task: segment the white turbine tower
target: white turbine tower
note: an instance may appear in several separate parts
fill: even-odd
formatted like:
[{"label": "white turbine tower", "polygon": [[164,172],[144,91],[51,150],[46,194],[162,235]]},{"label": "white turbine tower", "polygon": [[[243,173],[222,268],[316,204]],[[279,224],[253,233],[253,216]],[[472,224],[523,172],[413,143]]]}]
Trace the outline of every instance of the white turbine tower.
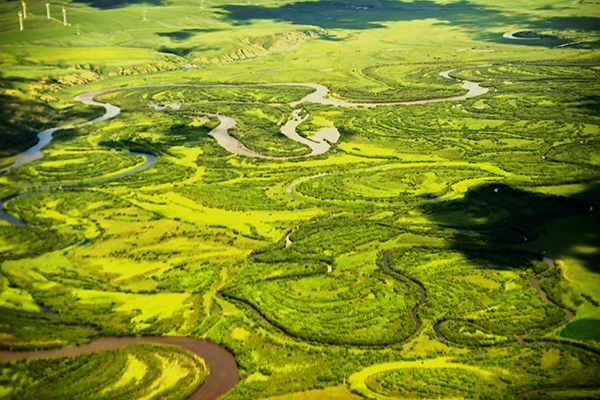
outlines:
[{"label": "white turbine tower", "polygon": [[23,12],[23,16],[25,20],[27,17],[27,9],[25,1],[22,1]]},{"label": "white turbine tower", "polygon": [[48,3],[46,3],[47,14],[47,18],[49,21],[50,17],[50,4]]},{"label": "white turbine tower", "polygon": [[63,14],[63,20],[64,26],[67,26],[67,21],[66,10],[64,6],[63,6],[62,10]]},{"label": "white turbine tower", "polygon": [[143,21],[146,21],[147,17],[146,19],[147,11],[145,7],[143,9]]},{"label": "white turbine tower", "polygon": [[203,9],[203,0],[200,0],[200,9]]},{"label": "white turbine tower", "polygon": [[20,30],[22,31],[24,30],[23,21],[23,16],[22,12],[20,12],[18,13],[19,17]]}]

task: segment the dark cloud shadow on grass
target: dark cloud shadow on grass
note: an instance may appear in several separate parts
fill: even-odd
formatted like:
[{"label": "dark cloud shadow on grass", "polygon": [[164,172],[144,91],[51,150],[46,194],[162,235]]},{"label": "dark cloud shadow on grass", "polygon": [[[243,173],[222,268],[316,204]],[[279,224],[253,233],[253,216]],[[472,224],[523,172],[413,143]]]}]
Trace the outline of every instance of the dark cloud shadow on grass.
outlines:
[{"label": "dark cloud shadow on grass", "polygon": [[364,4],[339,0],[323,0],[318,2],[312,1],[300,1],[276,7],[249,5],[222,5],[219,13],[225,18],[239,24],[248,23],[253,20],[273,20],[291,23],[297,25],[315,25],[325,29],[349,29],[358,30],[384,28],[388,22],[413,20],[434,18],[455,25],[493,25],[510,22],[513,18],[492,8],[464,0],[449,4],[439,4],[429,0],[419,0],[411,3],[389,0],[382,0],[375,3],[369,2]]},{"label": "dark cloud shadow on grass", "polygon": [[[489,262],[489,253],[528,253],[541,255],[543,251],[554,258],[571,257],[575,254],[586,268],[595,272],[600,272],[599,253],[595,252],[576,254],[578,248],[584,247],[589,248],[600,242],[600,227],[597,214],[589,214],[590,206],[595,208],[599,206],[594,196],[600,195],[600,185],[580,194],[577,198],[549,195],[500,184],[485,184],[471,189],[460,199],[422,206],[424,213],[430,221],[447,228],[451,228],[455,233],[449,239],[451,248],[461,251],[476,264],[483,265]],[[577,226],[576,231],[553,231],[550,227],[562,220],[567,226]],[[555,243],[551,249],[535,245],[538,238],[545,243]],[[575,225],[566,223],[570,219],[579,218]],[[560,235],[554,238],[548,235]],[[586,219],[588,213],[590,218]]]},{"label": "dark cloud shadow on grass", "polygon": [[529,14],[478,4],[467,0],[463,0],[447,4],[440,4],[430,0],[419,0],[412,2],[389,0],[380,0],[376,2],[351,2],[339,0],[324,0],[320,1],[299,1],[279,6],[273,6],[228,4],[217,7],[216,14],[235,25],[248,25],[260,20],[270,20],[298,25],[310,25],[328,29],[338,29],[361,30],[386,28],[389,22],[437,19],[439,24],[458,27],[472,32],[478,40],[525,46],[533,45],[553,47],[565,43],[557,40],[512,40],[504,38],[497,32],[499,28],[510,25],[519,26],[523,29],[571,29],[600,30],[600,18],[592,17],[554,17],[542,20],[536,20]]},{"label": "dark cloud shadow on grass", "polygon": [[548,19],[531,22],[531,27],[537,29],[575,29],[589,31],[600,31],[600,18],[596,17],[553,17]]},{"label": "dark cloud shadow on grass", "polygon": [[157,51],[168,54],[173,54],[185,58],[194,56],[196,53],[200,53],[206,51],[215,50],[219,50],[219,48],[211,47],[175,47],[163,46],[159,48],[158,47]]},{"label": "dark cloud shadow on grass", "polygon": [[575,108],[580,110],[584,113],[588,115],[600,116],[600,95],[588,95],[580,98],[575,101],[568,102],[568,107]]},{"label": "dark cloud shadow on grass", "polygon": [[183,29],[178,31],[166,32],[160,32],[154,33],[158,36],[171,38],[169,39],[179,42],[184,41],[193,37],[198,33],[208,33],[221,31],[221,29],[212,29]]},{"label": "dark cloud shadow on grass", "polygon": [[154,6],[160,6],[168,4],[165,0],[73,0],[73,2],[86,4],[92,7],[105,10],[109,9],[113,9],[122,8],[132,5],[143,4]]}]

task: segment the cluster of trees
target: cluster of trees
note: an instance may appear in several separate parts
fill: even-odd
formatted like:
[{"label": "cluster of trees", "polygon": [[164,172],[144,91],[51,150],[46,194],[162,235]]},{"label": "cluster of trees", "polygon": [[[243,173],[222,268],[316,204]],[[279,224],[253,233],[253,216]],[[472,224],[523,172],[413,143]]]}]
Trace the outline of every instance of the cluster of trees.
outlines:
[{"label": "cluster of trees", "polygon": [[254,210],[281,210],[292,209],[289,206],[268,196],[266,191],[279,183],[277,179],[264,179],[259,181],[250,180],[250,181],[245,180],[233,183],[225,183],[197,186],[191,186],[180,189],[180,193],[189,198],[208,207],[239,211]]},{"label": "cluster of trees", "polygon": [[441,325],[441,332],[449,340],[473,346],[495,343],[516,335],[530,333],[552,325],[564,319],[563,310],[542,301],[536,291],[530,284],[528,278],[533,275],[532,262],[526,255],[498,253],[477,253],[426,247],[420,249],[392,252],[389,259],[391,268],[402,272],[423,283],[427,292],[428,298],[420,314],[425,320],[436,321],[443,319],[455,319],[472,321],[448,321]]},{"label": "cluster of trees", "polygon": [[134,89],[108,93],[98,96],[99,101],[106,101],[130,110],[148,109],[145,107],[150,103],[169,104],[178,102],[193,105],[205,102],[240,103],[262,103],[266,104],[281,103],[288,103],[299,100],[315,90],[311,88],[299,86],[219,86],[212,87],[172,86]]},{"label": "cluster of trees", "polygon": [[411,397],[415,395],[419,398],[434,398],[458,396],[467,399],[492,399],[502,395],[499,387],[481,375],[474,372],[458,368],[408,368],[382,372],[369,377],[365,382],[368,388],[378,393],[395,398]]},{"label": "cluster of trees", "polygon": [[44,348],[62,347],[70,343],[82,343],[99,334],[95,330],[80,328],[87,321],[83,318],[78,318],[72,315],[55,313],[35,312],[6,307],[0,307],[3,322],[0,326],[0,333],[6,338],[0,344],[0,348],[14,350],[32,350]]},{"label": "cluster of trees", "polygon": [[[332,89],[343,98],[350,99],[357,99],[357,101],[390,102],[418,100],[456,96],[464,94],[465,90],[461,88],[461,83],[439,76],[440,68],[432,69],[416,68],[410,71],[398,71],[398,65],[380,65],[367,67],[362,70],[364,76],[380,84],[384,84],[388,89],[380,91],[372,91],[367,88],[361,89],[354,86],[336,86]],[[397,81],[399,77],[403,78],[401,82]]]},{"label": "cluster of trees", "polygon": [[414,321],[410,312],[418,301],[419,297],[414,287],[406,282],[394,280],[380,270],[373,273],[348,277],[338,275],[334,277],[279,279],[241,286],[227,292],[227,296],[241,300],[253,306],[272,323],[291,335],[315,342],[338,344],[357,344],[365,346],[378,346],[400,342],[414,331]]},{"label": "cluster of trees", "polygon": [[464,80],[491,81],[500,82],[507,81],[512,82],[535,81],[563,81],[568,80],[585,81],[589,80],[592,81],[600,79],[600,74],[597,69],[591,68],[584,65],[565,65],[535,62],[536,63],[525,63],[495,64],[491,66],[483,66],[454,71],[452,75]]},{"label": "cluster of trees", "polygon": [[[506,396],[512,398],[515,394],[545,388],[560,387],[564,388],[569,387],[574,389],[581,388],[596,388],[600,387],[599,354],[597,350],[592,351],[572,346],[558,346],[554,343],[549,343],[541,341],[528,341],[527,346],[527,351],[523,351],[523,346],[500,346],[497,351],[492,353],[484,349],[479,354],[474,352],[458,357],[454,362],[472,365],[483,368],[502,369],[510,371],[510,375],[502,374],[499,378],[509,386],[505,392]],[[540,398],[536,395],[532,398]],[[525,398],[529,399],[530,394]]]}]

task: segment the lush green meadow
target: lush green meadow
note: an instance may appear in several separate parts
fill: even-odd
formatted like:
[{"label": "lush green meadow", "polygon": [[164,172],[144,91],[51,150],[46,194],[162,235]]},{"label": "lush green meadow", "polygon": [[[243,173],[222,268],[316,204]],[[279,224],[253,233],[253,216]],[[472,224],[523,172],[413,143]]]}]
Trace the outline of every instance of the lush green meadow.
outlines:
[{"label": "lush green meadow", "polygon": [[[74,101],[76,94],[117,87],[94,98],[119,106],[123,112],[111,119],[55,133],[42,158],[0,172],[0,200],[30,191],[3,204],[3,209],[27,224],[18,227],[0,219],[0,348],[16,350],[59,348],[104,336],[173,335],[206,338],[233,353],[241,383],[222,398],[296,400],[321,399],[463,398],[490,399],[590,398],[600,391],[600,185],[600,5],[593,1],[525,0],[351,0],[245,0],[230,2],[219,0],[82,0],[53,4],[47,20],[45,2],[28,1],[24,30],[19,31],[20,2],[0,0],[0,168],[12,164],[17,154],[35,144],[37,132],[53,127],[77,124],[103,115],[104,109]],[[129,347],[68,358],[0,363],[0,398],[186,398],[210,373],[201,360],[179,348],[138,343]],[[344,107],[299,101],[315,90],[305,86],[252,86],[270,83],[317,83],[329,88],[328,98],[366,104],[436,99],[465,95],[464,79],[490,89],[480,96],[415,104]],[[341,137],[323,154],[306,157],[309,147],[284,135],[281,130],[294,112],[304,119],[295,131],[308,140],[323,128],[337,128]],[[234,155],[219,145],[211,133],[220,123],[217,115],[236,118],[229,134],[251,150],[277,160]],[[92,181],[130,171],[145,161],[133,151],[150,154],[158,160],[146,169],[115,179]],[[62,23],[62,5],[67,8],[68,26]],[[170,86],[125,88],[132,85],[174,85]]]}]

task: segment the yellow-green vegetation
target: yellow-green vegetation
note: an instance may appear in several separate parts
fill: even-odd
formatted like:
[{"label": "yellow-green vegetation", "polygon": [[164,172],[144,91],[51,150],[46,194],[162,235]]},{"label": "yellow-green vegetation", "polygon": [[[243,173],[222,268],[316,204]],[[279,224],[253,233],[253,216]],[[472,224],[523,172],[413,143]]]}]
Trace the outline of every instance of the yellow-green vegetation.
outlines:
[{"label": "yellow-green vegetation", "polygon": [[208,371],[203,361],[191,353],[176,346],[141,343],[114,350],[89,353],[78,356],[25,362],[0,363],[0,389],[6,399],[62,399],[66,398],[107,399],[141,399],[162,398],[185,399],[205,381]]},{"label": "yellow-green vegetation", "polygon": [[470,329],[461,329],[450,337],[448,324],[465,325],[452,320],[442,325],[444,336],[450,340],[475,344],[479,345],[489,341],[506,340],[506,336],[525,333],[548,326],[563,319],[565,314],[557,306],[553,307],[543,302],[528,280],[534,273],[535,266],[529,265],[525,258],[513,255],[490,254],[464,251],[459,252],[439,249],[434,253],[429,249],[418,251],[413,249],[402,252],[393,252],[390,256],[390,265],[392,269],[397,270],[422,282],[427,282],[429,297],[421,315],[426,320],[458,319],[477,323]]},{"label": "yellow-green vegetation", "polygon": [[437,198],[449,194],[455,184],[465,181],[485,179],[484,175],[489,175],[489,179],[499,178],[493,174],[482,170],[472,169],[467,166],[460,168],[446,168],[433,164],[412,167],[408,169],[406,164],[397,169],[387,168],[383,170],[351,173],[340,175],[331,175],[318,179],[312,179],[298,188],[297,192],[324,200],[330,199],[399,202],[407,202]]},{"label": "yellow-green vegetation", "polygon": [[479,374],[459,368],[413,368],[380,373],[369,377],[366,382],[368,389],[392,398],[428,397],[459,398],[484,398],[490,395],[484,392],[492,390],[496,391],[497,387],[485,377]]},{"label": "yellow-green vegetation", "polygon": [[[500,399],[582,398],[596,396],[600,387],[600,283],[599,274],[600,178],[600,6],[592,1],[532,0],[422,0],[249,0],[185,0],[141,2],[130,0],[71,0],[51,6],[48,20],[45,3],[28,1],[24,30],[18,28],[22,2],[0,0],[0,169],[12,164],[16,155],[36,143],[38,133],[48,128],[82,123],[104,114],[104,107],[83,105],[73,97],[96,89],[117,88],[94,97],[122,108],[115,118],[56,132],[40,158],[0,173],[1,209],[25,223],[17,226],[0,219],[0,348],[18,350],[64,347],[104,336],[173,335],[206,338],[233,353],[241,382],[223,399],[246,399],[465,398]],[[0,398],[185,398],[203,381],[207,371],[199,360],[178,348],[146,344],[76,357],[0,364]],[[310,148],[285,136],[280,129],[293,114],[306,119],[295,130],[307,139],[323,128],[336,128],[341,137],[322,155],[289,159],[266,159],[233,155],[212,137],[222,115],[237,120],[228,133],[254,152],[273,157],[308,155]],[[444,98],[465,95],[464,79],[490,90],[476,97],[413,104],[345,107],[298,101],[315,91],[308,86],[264,86],[269,83],[317,83],[330,89],[327,98],[362,103],[381,103]],[[129,174],[144,161],[137,151],[157,158],[148,168]],[[65,5],[68,22],[63,25],[61,5]]]},{"label": "yellow-green vegetation", "polygon": [[[597,373],[598,367],[595,356],[590,356],[589,351],[560,349],[554,357],[555,363],[550,366],[536,364],[541,360],[545,360],[552,345],[544,344],[532,344],[526,349],[522,347],[497,347],[480,356],[465,356],[456,358],[440,357],[433,359],[384,363],[368,367],[350,376],[349,381],[351,389],[368,398],[383,400],[394,398],[436,398],[510,399],[516,396],[507,393],[510,387],[529,380],[531,387],[539,386],[542,381],[547,382],[546,389],[559,388],[571,385],[578,386],[587,379],[595,382],[592,374]],[[521,390],[516,397],[541,398],[535,389]],[[573,395],[582,393],[572,390]],[[564,374],[560,368],[567,368]]]},{"label": "yellow-green vegetation", "polygon": [[11,308],[36,312],[41,312],[40,307],[35,302],[30,293],[14,287],[10,283],[3,275],[0,279],[0,301],[2,301],[1,306]]},{"label": "yellow-green vegetation", "polygon": [[347,388],[341,387],[330,387],[325,389],[319,390],[313,390],[302,392],[279,396],[272,398],[275,400],[359,400],[360,397],[350,392]]},{"label": "yellow-green vegetation", "polygon": [[[433,360],[419,361],[402,361],[378,364],[371,367],[366,368],[361,371],[350,376],[349,381],[350,387],[355,390],[364,395],[368,394],[372,391],[378,391],[377,389],[373,390],[374,385],[378,386],[378,389],[382,387],[381,383],[376,381],[382,378],[389,381],[389,386],[393,386],[394,383],[401,384],[403,380],[410,379],[419,379],[419,375],[426,374],[430,371],[460,375],[456,373],[463,371],[477,376],[479,380],[486,380],[492,375],[487,371],[477,367],[456,363],[446,357],[440,357]],[[404,393],[405,397],[417,397],[416,393]],[[426,391],[427,382],[422,382],[421,386],[425,393]],[[431,393],[434,397],[444,395],[441,393]],[[408,382],[407,387],[412,386]],[[403,377],[400,375],[409,375]],[[390,393],[391,397],[395,397]]]},{"label": "yellow-green vegetation", "polygon": [[339,344],[383,345],[401,341],[411,333],[414,328],[414,322],[409,319],[409,310],[414,304],[414,295],[406,283],[387,279],[385,275],[378,273],[361,276],[353,276],[350,283],[343,275],[335,273],[327,276],[300,278],[296,280],[271,280],[264,284],[245,286],[240,289],[225,292],[226,296],[245,301],[253,305],[272,323],[291,335],[312,341]]},{"label": "yellow-green vegetation", "polygon": [[[113,175],[129,170],[142,163],[142,157],[118,152],[87,152],[83,154],[79,152],[62,152],[50,153],[42,159],[10,170],[6,175],[6,181],[10,183],[15,182],[37,184],[51,184],[73,182],[78,180],[95,179]],[[99,171],[103,175],[98,175]]]}]

